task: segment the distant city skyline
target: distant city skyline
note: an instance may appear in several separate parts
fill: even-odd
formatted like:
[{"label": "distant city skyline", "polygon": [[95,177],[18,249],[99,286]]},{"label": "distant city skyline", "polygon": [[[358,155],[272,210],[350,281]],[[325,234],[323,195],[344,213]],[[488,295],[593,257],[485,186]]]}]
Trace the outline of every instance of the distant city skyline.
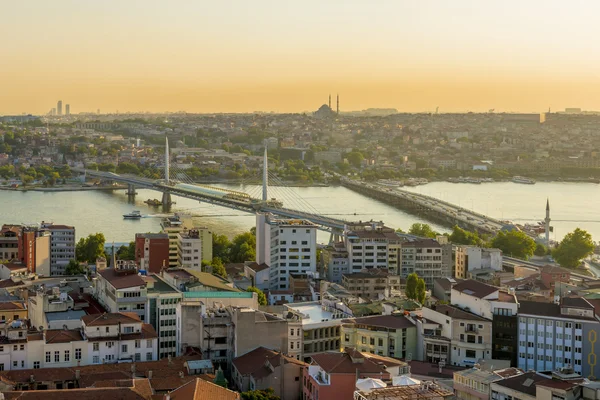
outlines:
[{"label": "distant city skyline", "polygon": [[600,61],[600,52],[594,51],[600,28],[595,20],[600,11],[600,3],[579,1],[478,2],[470,0],[410,2],[393,0],[329,2],[306,0],[298,7],[272,0],[204,4],[182,0],[166,3],[107,0],[99,4],[68,0],[55,2],[33,1],[34,5],[14,2],[3,5],[3,14],[10,16],[0,27],[0,32],[5,38],[0,86],[7,95],[0,97],[0,114],[47,114],[50,105],[65,97],[81,111],[218,112],[248,112],[259,111],[292,112],[313,111],[326,102],[329,93],[340,93],[340,112],[370,108],[391,108],[411,112],[433,112],[486,111],[541,112],[576,107],[586,110],[600,110],[600,77],[596,67]]}]

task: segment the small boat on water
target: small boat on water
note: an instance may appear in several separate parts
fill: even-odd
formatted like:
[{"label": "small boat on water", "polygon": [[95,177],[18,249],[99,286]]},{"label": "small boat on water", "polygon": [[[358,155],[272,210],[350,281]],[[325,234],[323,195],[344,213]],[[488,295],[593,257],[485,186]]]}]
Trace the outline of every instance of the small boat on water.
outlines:
[{"label": "small boat on water", "polygon": [[520,176],[515,176],[512,178],[512,182],[516,183],[527,184],[535,184],[536,182],[535,180],[528,178]]},{"label": "small boat on water", "polygon": [[141,212],[137,210],[133,211],[131,213],[125,214],[123,216],[124,219],[141,219],[142,217]]},{"label": "small boat on water", "polygon": [[149,199],[143,202],[151,206],[158,206],[162,205],[162,202],[160,200],[156,199]]}]

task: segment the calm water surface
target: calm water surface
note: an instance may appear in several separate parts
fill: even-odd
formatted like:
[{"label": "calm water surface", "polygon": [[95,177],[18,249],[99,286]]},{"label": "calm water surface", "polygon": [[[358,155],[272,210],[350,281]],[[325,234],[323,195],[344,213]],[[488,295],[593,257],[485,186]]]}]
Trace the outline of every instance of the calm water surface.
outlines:
[{"label": "calm water surface", "polygon": [[[600,185],[585,183],[538,183],[534,185],[525,185],[512,183],[460,184],[438,182],[407,189],[436,197],[497,218],[511,220],[517,223],[544,219],[546,197],[550,198],[552,224],[555,228],[552,238],[557,240],[577,227],[585,228],[596,238],[600,238],[600,214],[598,196],[600,192]],[[160,231],[161,209],[147,206],[143,201],[152,198],[160,198],[160,193],[149,190],[139,190],[134,203],[129,203],[124,191],[106,192],[95,191],[79,192],[24,192],[0,191],[0,223],[38,223],[44,220],[76,226],[78,237],[103,231],[108,241],[124,242],[133,240],[135,233]],[[289,188],[271,187],[269,197],[282,198],[286,207],[301,209],[348,220],[383,220],[389,227],[406,229],[414,222],[426,222],[416,217],[342,187],[323,187]],[[193,214],[196,226],[208,226],[216,232],[231,236],[250,229],[255,223],[254,215],[197,202],[192,200],[174,197],[175,203],[173,210]],[[133,210],[140,210],[144,216],[140,221],[123,220],[122,215]],[[260,190],[254,186],[216,185],[225,188],[256,193]],[[324,242],[328,240],[328,233],[319,233],[319,241]],[[438,231],[449,231],[439,225],[431,224]]]}]

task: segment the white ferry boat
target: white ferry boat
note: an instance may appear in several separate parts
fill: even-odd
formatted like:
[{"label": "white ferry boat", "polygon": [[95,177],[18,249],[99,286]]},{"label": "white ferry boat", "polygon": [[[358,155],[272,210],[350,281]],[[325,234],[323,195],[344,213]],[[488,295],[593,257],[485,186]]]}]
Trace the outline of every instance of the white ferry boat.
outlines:
[{"label": "white ferry boat", "polygon": [[125,214],[123,216],[124,219],[141,219],[142,217],[141,212],[137,210],[133,211],[131,213]]}]

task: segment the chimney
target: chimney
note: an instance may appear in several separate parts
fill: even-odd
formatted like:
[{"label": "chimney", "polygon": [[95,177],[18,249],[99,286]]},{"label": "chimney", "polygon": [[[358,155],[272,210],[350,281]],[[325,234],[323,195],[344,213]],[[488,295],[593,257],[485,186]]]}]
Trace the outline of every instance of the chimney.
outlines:
[{"label": "chimney", "polygon": [[76,370],[75,373],[75,379],[78,380],[80,379],[80,370]]},{"label": "chimney", "polygon": [[153,375],[153,371],[152,370],[148,370],[147,374],[147,378],[150,379],[152,379]]}]

